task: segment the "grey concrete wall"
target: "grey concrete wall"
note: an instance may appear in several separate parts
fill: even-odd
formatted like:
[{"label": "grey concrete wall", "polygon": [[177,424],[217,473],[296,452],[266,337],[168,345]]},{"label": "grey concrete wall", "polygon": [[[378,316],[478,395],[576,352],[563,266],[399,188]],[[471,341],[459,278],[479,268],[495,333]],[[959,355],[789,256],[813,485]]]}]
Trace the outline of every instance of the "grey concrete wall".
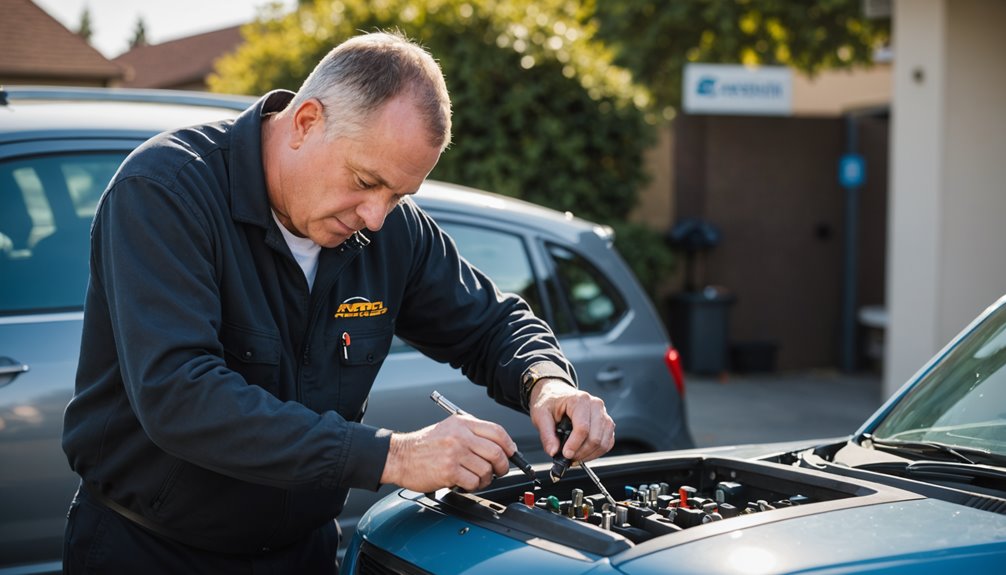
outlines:
[{"label": "grey concrete wall", "polygon": [[895,2],[894,31],[894,91],[891,151],[891,206],[889,226],[888,304],[890,315],[884,377],[884,393],[892,393],[986,306],[1006,291],[1006,268],[1001,261],[1006,248],[1006,228],[1001,222],[1006,206],[1006,67],[1001,60],[1006,51],[1006,3],[982,0],[913,0]]}]

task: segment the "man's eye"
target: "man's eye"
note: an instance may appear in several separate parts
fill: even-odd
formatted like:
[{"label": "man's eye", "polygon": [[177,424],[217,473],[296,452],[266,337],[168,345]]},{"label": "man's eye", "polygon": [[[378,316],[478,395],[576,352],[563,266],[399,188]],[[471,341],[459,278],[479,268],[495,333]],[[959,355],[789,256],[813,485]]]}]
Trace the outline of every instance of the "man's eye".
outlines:
[{"label": "man's eye", "polygon": [[375,184],[370,183],[363,180],[357,177],[356,181],[357,185],[362,189],[371,189],[375,187]]}]

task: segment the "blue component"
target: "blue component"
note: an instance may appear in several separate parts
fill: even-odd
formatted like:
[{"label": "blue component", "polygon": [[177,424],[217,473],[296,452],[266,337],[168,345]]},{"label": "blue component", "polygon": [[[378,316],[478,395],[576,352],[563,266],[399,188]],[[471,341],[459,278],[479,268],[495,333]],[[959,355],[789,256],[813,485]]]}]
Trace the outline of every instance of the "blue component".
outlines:
[{"label": "blue component", "polygon": [[630,501],[635,499],[637,490],[634,487],[626,485],[624,488],[625,494],[625,499]]},{"label": "blue component", "polygon": [[861,186],[865,180],[865,161],[862,155],[850,153],[842,155],[839,164],[839,181],[841,186],[847,189]]}]

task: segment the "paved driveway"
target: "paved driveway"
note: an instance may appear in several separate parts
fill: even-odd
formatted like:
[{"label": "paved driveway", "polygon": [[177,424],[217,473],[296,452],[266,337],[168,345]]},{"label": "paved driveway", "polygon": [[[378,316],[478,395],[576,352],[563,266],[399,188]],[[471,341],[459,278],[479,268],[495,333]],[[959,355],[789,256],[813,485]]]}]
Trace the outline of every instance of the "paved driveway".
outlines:
[{"label": "paved driveway", "polygon": [[748,375],[731,375],[723,381],[714,377],[686,376],[686,400],[689,423],[697,447],[708,447],[744,443],[771,442],[840,436],[853,433],[882,403],[880,375],[867,373],[850,375],[829,371]]}]

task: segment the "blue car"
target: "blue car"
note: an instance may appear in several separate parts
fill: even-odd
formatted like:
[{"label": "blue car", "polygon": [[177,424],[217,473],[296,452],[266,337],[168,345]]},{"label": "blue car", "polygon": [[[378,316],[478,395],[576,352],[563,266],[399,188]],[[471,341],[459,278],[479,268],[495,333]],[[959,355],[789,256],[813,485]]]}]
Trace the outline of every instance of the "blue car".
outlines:
[{"label": "blue car", "polygon": [[401,490],[381,500],[361,520],[345,559],[345,574],[493,573],[604,574],[882,574],[1006,573],[1006,368],[1006,299],[994,303],[901,388],[853,435],[828,441],[742,446],[602,458],[589,466],[615,501],[606,498],[579,466],[571,468],[556,484],[549,479],[550,464],[534,466],[543,487],[536,489],[520,472],[512,472],[476,494],[446,489],[426,494]]}]

